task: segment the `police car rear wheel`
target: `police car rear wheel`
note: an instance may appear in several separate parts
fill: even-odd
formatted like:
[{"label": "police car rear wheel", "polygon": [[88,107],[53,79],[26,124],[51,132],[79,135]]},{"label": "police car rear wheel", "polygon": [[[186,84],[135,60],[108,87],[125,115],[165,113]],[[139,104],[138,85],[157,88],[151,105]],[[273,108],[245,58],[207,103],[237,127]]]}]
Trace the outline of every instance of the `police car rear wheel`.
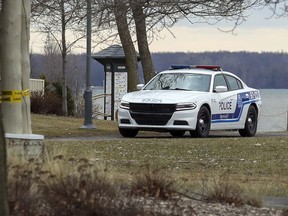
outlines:
[{"label": "police car rear wheel", "polygon": [[118,128],[120,133],[123,137],[131,137],[131,138],[136,136],[138,134],[138,130],[134,129],[128,129],[122,128]]},{"label": "police car rear wheel", "polygon": [[185,131],[179,130],[172,130],[174,131],[170,131],[170,134],[174,137],[182,137],[185,133]]},{"label": "police car rear wheel", "polygon": [[199,111],[198,114],[196,126],[196,128],[194,131],[190,131],[191,136],[194,137],[198,137],[203,138],[208,136],[210,131],[211,123],[211,115],[207,107],[203,106],[202,106]]},{"label": "police car rear wheel", "polygon": [[256,134],[257,128],[258,118],[258,114],[256,108],[252,105],[251,105],[248,110],[248,111],[245,124],[245,128],[239,130],[239,134],[244,137],[252,137]]}]

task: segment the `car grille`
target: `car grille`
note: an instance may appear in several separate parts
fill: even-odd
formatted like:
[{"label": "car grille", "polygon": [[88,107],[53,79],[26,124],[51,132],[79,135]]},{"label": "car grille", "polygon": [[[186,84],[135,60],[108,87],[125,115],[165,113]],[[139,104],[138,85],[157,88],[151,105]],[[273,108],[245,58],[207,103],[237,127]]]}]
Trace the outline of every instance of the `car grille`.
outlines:
[{"label": "car grille", "polygon": [[140,125],[166,125],[169,120],[173,114],[176,108],[176,104],[150,104],[134,103],[130,103],[130,113],[133,119]]}]

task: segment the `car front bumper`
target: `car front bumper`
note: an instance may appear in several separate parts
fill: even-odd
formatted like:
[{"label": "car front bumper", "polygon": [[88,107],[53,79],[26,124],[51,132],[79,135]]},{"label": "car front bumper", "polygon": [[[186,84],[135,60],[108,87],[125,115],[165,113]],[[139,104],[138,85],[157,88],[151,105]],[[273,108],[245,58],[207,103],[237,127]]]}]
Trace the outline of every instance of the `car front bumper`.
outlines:
[{"label": "car front bumper", "polygon": [[196,109],[190,110],[175,111],[167,121],[162,121],[164,114],[158,113],[138,113],[137,119],[132,117],[133,113],[126,109],[119,108],[118,113],[118,128],[126,128],[143,130],[158,131],[184,130],[195,130],[196,126],[197,117],[197,113],[198,113]]}]

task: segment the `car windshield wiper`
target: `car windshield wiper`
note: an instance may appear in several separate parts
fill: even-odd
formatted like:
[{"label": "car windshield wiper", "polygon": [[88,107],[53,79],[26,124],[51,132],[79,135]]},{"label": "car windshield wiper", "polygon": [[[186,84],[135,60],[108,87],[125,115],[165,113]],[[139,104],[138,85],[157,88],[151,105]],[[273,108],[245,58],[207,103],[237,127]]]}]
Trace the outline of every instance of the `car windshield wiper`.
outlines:
[{"label": "car windshield wiper", "polygon": [[173,89],[170,90],[179,90],[190,91],[192,89],[186,89],[180,88],[177,88]]},{"label": "car windshield wiper", "polygon": [[162,90],[166,90],[170,89],[170,86],[166,86],[161,89]]}]

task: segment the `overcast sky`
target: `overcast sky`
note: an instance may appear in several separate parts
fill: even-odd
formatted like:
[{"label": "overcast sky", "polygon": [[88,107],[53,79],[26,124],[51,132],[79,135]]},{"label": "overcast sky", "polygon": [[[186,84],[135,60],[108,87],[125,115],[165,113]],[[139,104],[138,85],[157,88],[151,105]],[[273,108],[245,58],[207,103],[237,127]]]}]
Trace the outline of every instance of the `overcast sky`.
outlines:
[{"label": "overcast sky", "polygon": [[233,28],[233,23],[221,23],[213,25],[203,24],[191,24],[186,21],[183,21],[179,23],[171,29],[175,37],[173,37],[169,32],[162,33],[162,37],[166,39],[154,40],[150,47],[152,52],[162,52],[171,51],[175,52],[178,51],[191,52],[214,51],[250,51],[261,52],[265,51],[272,52],[288,52],[288,16],[280,18],[272,17],[271,19],[271,11],[265,10],[254,10],[246,13],[250,14],[246,21],[237,27],[233,33],[227,33],[219,30],[219,29],[228,30]]},{"label": "overcast sky", "polygon": [[[271,11],[255,9],[254,10],[246,12],[247,20],[236,28],[233,33],[224,32],[218,29],[227,30],[231,30],[233,27],[233,23],[222,22],[214,25],[204,24],[192,24],[184,20],[175,25],[170,31],[175,35],[173,36],[167,31],[161,32],[161,38],[155,39],[150,46],[150,52],[192,52],[215,51],[242,51],[265,52],[288,52],[288,16],[279,18],[271,17]],[[39,38],[32,34],[31,37],[31,49],[35,52],[43,52],[43,48],[45,37]],[[91,51],[93,52],[98,52],[98,51],[107,47],[108,45],[104,44]],[[85,53],[85,48],[77,51],[80,52]],[[84,41],[84,46],[87,44]]]}]

